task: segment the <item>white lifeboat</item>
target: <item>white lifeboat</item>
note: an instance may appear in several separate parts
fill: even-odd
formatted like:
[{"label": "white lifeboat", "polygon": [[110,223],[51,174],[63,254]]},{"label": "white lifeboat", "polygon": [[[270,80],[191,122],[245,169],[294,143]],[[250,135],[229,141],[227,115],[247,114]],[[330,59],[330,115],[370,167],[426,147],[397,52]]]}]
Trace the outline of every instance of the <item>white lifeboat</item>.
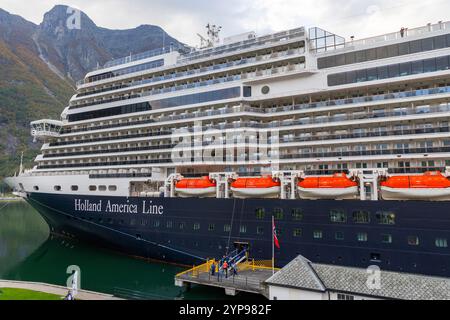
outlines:
[{"label": "white lifeboat", "polygon": [[268,176],[269,177],[243,178],[239,178],[231,184],[231,188],[233,195],[237,198],[276,198],[280,196],[281,190],[281,183],[274,180],[272,177]]},{"label": "white lifeboat", "polygon": [[216,194],[216,183],[207,177],[199,178],[183,179],[176,183],[175,190],[181,197],[201,197],[199,198],[208,197],[214,197]]},{"label": "white lifeboat", "polygon": [[308,177],[299,182],[298,186],[299,194],[302,199],[317,200],[321,199],[340,200],[345,200],[356,199],[359,194],[358,183],[350,179],[343,173],[339,173],[332,176],[325,177]]},{"label": "white lifeboat", "polygon": [[450,180],[439,172],[428,172],[422,175],[408,176],[394,176],[390,177],[385,181],[381,183],[381,195],[384,200],[417,200],[440,201],[450,201]]}]

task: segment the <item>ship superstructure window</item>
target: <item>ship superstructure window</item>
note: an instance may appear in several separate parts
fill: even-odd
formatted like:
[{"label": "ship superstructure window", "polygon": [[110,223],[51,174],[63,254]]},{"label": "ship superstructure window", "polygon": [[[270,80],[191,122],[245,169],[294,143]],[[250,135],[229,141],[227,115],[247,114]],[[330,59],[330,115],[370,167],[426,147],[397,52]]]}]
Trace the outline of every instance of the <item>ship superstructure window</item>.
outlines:
[{"label": "ship superstructure window", "polygon": [[391,244],[393,242],[392,237],[392,235],[388,234],[383,234],[381,235],[382,243],[389,244]]},{"label": "ship superstructure window", "polygon": [[225,225],[224,226],[224,232],[230,232],[231,230],[231,225],[227,224]]},{"label": "ship superstructure window", "polygon": [[274,218],[277,220],[282,220],[284,217],[284,213],[282,208],[275,208],[273,212],[274,212]]},{"label": "ship superstructure window", "polygon": [[54,190],[57,191],[61,191],[62,190],[61,186],[57,185],[55,187],[54,185]]},{"label": "ship superstructure window", "polygon": [[368,234],[366,233],[361,233],[363,232],[357,234],[357,241],[360,242],[367,242],[368,240]]},{"label": "ship superstructure window", "polygon": [[240,225],[240,233],[243,234],[247,233],[247,226],[245,225]]},{"label": "ship superstructure window", "polygon": [[407,242],[408,240],[408,245],[413,246],[419,246],[420,242],[418,237],[416,236],[408,236]]},{"label": "ship superstructure window", "polygon": [[166,224],[166,228],[171,229],[173,228],[173,221],[167,221]]},{"label": "ship superstructure window", "polygon": [[257,227],[257,235],[263,235],[264,233],[264,227]]},{"label": "ship superstructure window", "polygon": [[214,231],[215,229],[215,224],[209,224],[208,229],[208,231]]},{"label": "ship superstructure window", "polygon": [[76,185],[72,185],[71,188],[72,191],[78,191],[79,187]]},{"label": "ship superstructure window", "polygon": [[322,239],[323,237],[323,232],[320,230],[315,230],[313,233],[313,238],[316,239]]},{"label": "ship superstructure window", "polygon": [[[418,74],[440,71],[450,69],[450,62],[449,60],[450,56],[444,56],[442,57],[429,59],[384,66],[376,68],[376,74],[374,69],[365,69],[329,75],[328,78],[328,86],[334,86],[357,83],[369,81],[380,80]],[[368,70],[370,73],[370,80],[367,74]]]},{"label": "ship superstructure window", "polygon": [[195,231],[201,230],[200,229],[200,223],[194,223],[193,228]]},{"label": "ship superstructure window", "polygon": [[295,237],[301,237],[302,235],[302,229],[300,229],[296,228],[295,230],[294,228],[293,235]]},{"label": "ship superstructure window", "polygon": [[320,58],[318,60],[318,68],[320,69],[329,68],[351,64],[377,60],[423,52],[450,47],[450,39],[444,35],[440,36],[434,37],[392,45],[380,47],[373,49],[362,50],[354,52],[350,52],[343,54]]},{"label": "ship superstructure window", "polygon": [[179,223],[179,228],[180,230],[184,230],[185,226],[185,224],[186,223],[183,222]]},{"label": "ship superstructure window", "polygon": [[344,233],[342,232],[336,232],[335,235],[335,240],[343,241],[344,239]]},{"label": "ship superstructure window", "polygon": [[264,219],[265,217],[265,209],[263,208],[257,208],[256,211],[256,218],[259,219]]},{"label": "ship superstructure window", "polygon": [[391,212],[388,212],[380,211],[376,213],[376,218],[378,222],[378,224],[387,225],[395,225],[395,220],[396,216],[395,213]]},{"label": "ship superstructure window", "polygon": [[117,191],[117,186],[113,185],[110,185],[108,188],[109,191],[113,192]]},{"label": "ship superstructure window", "polygon": [[33,188],[35,191],[39,191],[39,187],[38,186],[34,186]]},{"label": "ship superstructure window", "polygon": [[155,229],[156,228],[160,227],[160,221],[158,220],[153,220],[152,225]]},{"label": "ship superstructure window", "polygon": [[446,248],[448,247],[448,243],[446,238],[436,238],[435,241],[435,246],[439,248]]},{"label": "ship superstructure window", "polygon": [[339,223],[343,223],[347,222],[347,215],[345,211],[343,210],[335,209],[337,210],[331,210],[330,214],[330,218],[331,222]]},{"label": "ship superstructure window", "polygon": [[93,185],[92,185],[90,186],[89,187],[89,191],[96,191],[97,190],[97,186]]},{"label": "ship superstructure window", "polygon": [[292,219],[295,221],[302,221],[303,219],[303,213],[301,209],[295,208],[296,209],[292,209]]},{"label": "ship superstructure window", "polygon": [[103,192],[107,190],[107,187],[103,185],[101,185],[98,187],[99,191],[102,191]]},{"label": "ship superstructure window", "polygon": [[158,60],[130,67],[120,69],[105,73],[90,77],[87,80],[88,83],[97,81],[110,78],[119,76],[127,74],[156,68],[160,67],[164,65],[164,59],[160,59]]},{"label": "ship superstructure window", "polygon": [[353,219],[354,223],[362,224],[366,224],[370,223],[370,214],[368,211],[364,211],[360,210],[362,211],[354,211],[353,214]]}]

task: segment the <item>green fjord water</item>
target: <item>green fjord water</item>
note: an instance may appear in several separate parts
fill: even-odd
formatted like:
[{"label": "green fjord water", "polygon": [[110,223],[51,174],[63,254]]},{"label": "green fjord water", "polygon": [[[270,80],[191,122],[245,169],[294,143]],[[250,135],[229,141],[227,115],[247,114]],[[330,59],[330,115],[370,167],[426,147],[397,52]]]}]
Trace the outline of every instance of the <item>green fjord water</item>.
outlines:
[{"label": "green fjord water", "polygon": [[[10,203],[0,202],[0,279],[42,282],[66,286],[68,274],[66,272],[68,266],[75,265],[79,266],[81,270],[81,285],[82,289],[114,294],[117,288],[125,289],[143,293],[148,297],[156,299],[184,299],[188,300],[207,299],[229,299],[221,289],[193,286],[189,292],[174,286],[174,276],[184,268],[166,264],[155,263],[131,258],[120,254],[97,248],[91,245],[61,238],[50,235],[48,226],[38,213],[24,201]],[[257,299],[257,297],[249,295],[239,295],[234,299]]]}]

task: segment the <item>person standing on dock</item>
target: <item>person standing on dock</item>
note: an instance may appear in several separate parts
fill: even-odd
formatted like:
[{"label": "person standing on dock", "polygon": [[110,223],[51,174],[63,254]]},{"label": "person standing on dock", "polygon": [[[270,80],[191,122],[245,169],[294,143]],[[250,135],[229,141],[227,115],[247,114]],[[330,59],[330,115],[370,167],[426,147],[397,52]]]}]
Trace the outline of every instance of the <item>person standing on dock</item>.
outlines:
[{"label": "person standing on dock", "polygon": [[216,268],[216,266],[214,262],[211,264],[210,271],[212,276],[216,275],[215,274]]},{"label": "person standing on dock", "polygon": [[225,277],[227,280],[228,276],[228,269],[229,265],[228,267],[228,262],[225,260],[223,264],[223,269],[225,272]]}]

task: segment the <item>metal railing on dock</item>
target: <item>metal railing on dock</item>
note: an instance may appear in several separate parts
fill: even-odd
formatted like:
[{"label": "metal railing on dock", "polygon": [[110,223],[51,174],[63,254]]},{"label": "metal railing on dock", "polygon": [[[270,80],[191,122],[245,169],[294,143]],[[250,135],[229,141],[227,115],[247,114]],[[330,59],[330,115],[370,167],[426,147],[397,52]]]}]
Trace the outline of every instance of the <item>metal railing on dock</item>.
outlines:
[{"label": "metal railing on dock", "polygon": [[[272,269],[272,260],[263,260],[247,259],[247,261],[238,264],[236,274],[231,267],[227,273],[219,268],[217,261],[212,259],[201,265],[192,268],[176,275],[175,279],[179,286],[184,283],[201,285],[224,288],[228,294],[236,295],[236,292],[243,291],[257,294],[261,294],[267,297],[267,290],[265,281],[272,276],[273,271],[278,271],[278,268]],[[213,263],[215,266],[214,274],[212,270]]]}]

